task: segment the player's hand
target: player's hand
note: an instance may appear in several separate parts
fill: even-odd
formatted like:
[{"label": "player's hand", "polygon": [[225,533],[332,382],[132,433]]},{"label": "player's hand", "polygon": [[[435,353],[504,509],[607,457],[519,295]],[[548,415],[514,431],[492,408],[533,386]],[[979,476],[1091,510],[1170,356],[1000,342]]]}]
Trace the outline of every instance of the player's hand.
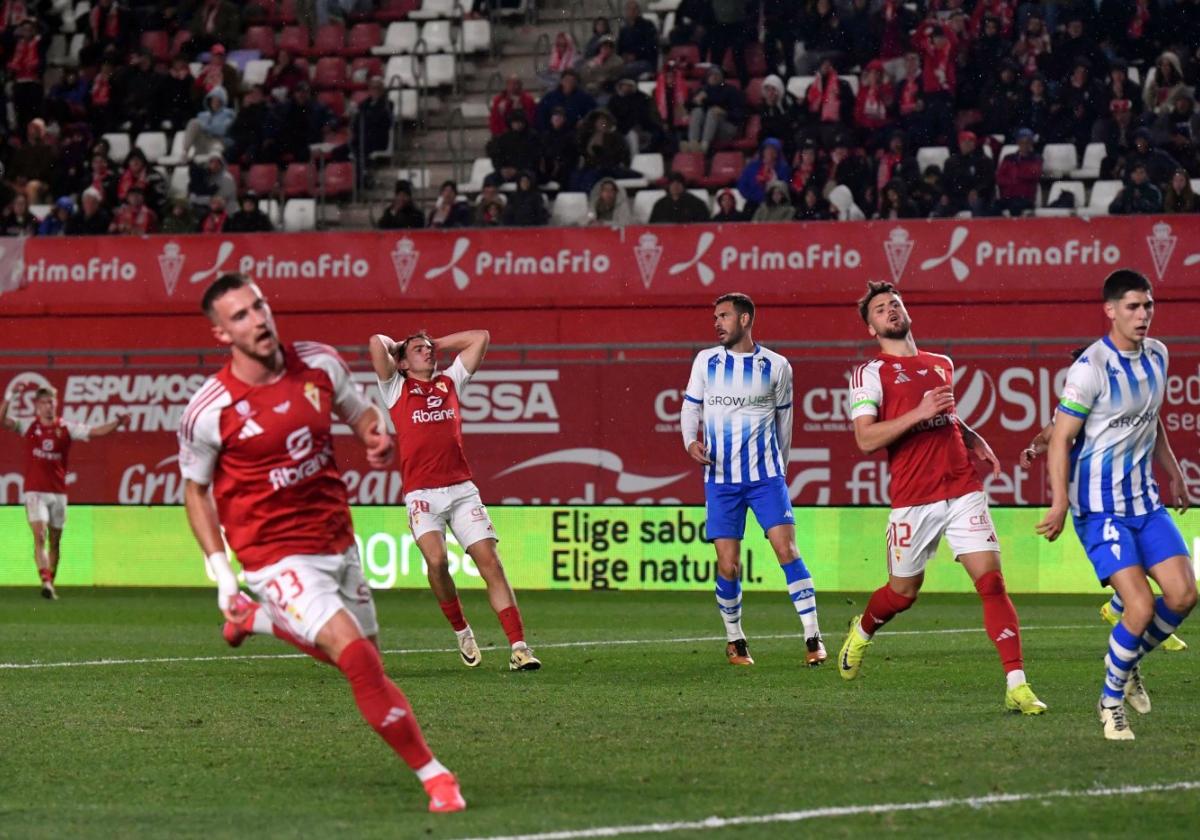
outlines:
[{"label": "player's hand", "polygon": [[1019,463],[1022,468],[1028,469],[1032,463],[1040,454],[1035,446],[1032,445],[1023,449],[1019,457]]},{"label": "player's hand", "polygon": [[707,452],[707,448],[703,442],[699,441],[694,441],[689,444],[687,451],[692,459],[703,465],[710,465],[713,463]]},{"label": "player's hand", "polygon": [[983,439],[976,435],[972,444],[971,449],[972,453],[981,461],[989,463],[992,468],[992,477],[998,477],[1001,473],[1001,465],[990,446]]},{"label": "player's hand", "polygon": [[394,442],[391,435],[374,428],[367,432],[364,442],[366,450],[368,464],[375,469],[384,468],[392,462],[394,455]]},{"label": "player's hand", "polygon": [[131,414],[124,412],[119,412],[116,416],[116,429],[120,430],[129,425],[131,421]]},{"label": "player's hand", "polygon": [[1188,489],[1182,474],[1178,472],[1169,478],[1169,484],[1174,505],[1178,513],[1182,515],[1190,508],[1191,503]]},{"label": "player's hand", "polygon": [[[224,616],[229,622],[239,623],[245,620],[253,611],[254,602],[240,591],[226,599],[225,605],[221,609]],[[218,601],[220,605],[222,599],[219,593]]]},{"label": "player's hand", "polygon": [[1051,542],[1055,541],[1062,532],[1067,511],[1066,507],[1056,507],[1052,506],[1043,519],[1036,527],[1036,532]]},{"label": "player's hand", "polygon": [[917,409],[921,420],[927,420],[943,413],[953,411],[955,404],[952,385],[943,385],[927,391]]}]

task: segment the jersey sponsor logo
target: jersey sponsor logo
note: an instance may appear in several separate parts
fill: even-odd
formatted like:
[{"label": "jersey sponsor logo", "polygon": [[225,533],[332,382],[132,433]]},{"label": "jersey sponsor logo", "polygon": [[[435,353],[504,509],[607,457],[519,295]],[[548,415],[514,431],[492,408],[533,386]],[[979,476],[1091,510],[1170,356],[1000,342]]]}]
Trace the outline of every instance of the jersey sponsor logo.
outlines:
[{"label": "jersey sponsor logo", "polygon": [[247,419],[244,423],[238,436],[238,440],[245,440],[255,436],[263,434],[263,428],[252,419]]},{"label": "jersey sponsor logo", "polygon": [[47,437],[42,440],[41,445],[41,449],[44,451],[52,451],[55,445],[54,439]]},{"label": "jersey sponsor logo", "polygon": [[441,397],[436,395],[429,395],[426,399],[427,408],[432,410],[440,408],[445,400]]},{"label": "jersey sponsor logo", "polygon": [[247,417],[252,414],[252,410],[248,401],[243,399],[239,401],[235,404],[235,410],[240,416]]},{"label": "jersey sponsor logo", "polygon": [[768,395],[733,396],[728,395],[713,394],[708,396],[707,405],[733,407],[755,407],[771,405],[774,403],[774,395]]},{"label": "jersey sponsor logo", "polygon": [[310,427],[306,425],[291,432],[286,438],[285,445],[289,455],[294,461],[299,461],[305,458],[312,452],[314,443]]},{"label": "jersey sponsor logo", "polygon": [[280,490],[300,483],[318,474],[333,462],[331,449],[316,454],[306,460],[300,462],[294,467],[283,467],[272,469],[267,476],[273,490]]},{"label": "jersey sponsor logo", "polygon": [[420,424],[438,422],[442,422],[455,419],[457,415],[453,408],[429,410],[416,409],[411,413],[411,422],[415,424]]},{"label": "jersey sponsor logo", "polygon": [[1138,415],[1128,416],[1123,416],[1111,419],[1108,424],[1108,428],[1136,428],[1144,425],[1156,423],[1158,418],[1158,412],[1154,410],[1148,410]]}]

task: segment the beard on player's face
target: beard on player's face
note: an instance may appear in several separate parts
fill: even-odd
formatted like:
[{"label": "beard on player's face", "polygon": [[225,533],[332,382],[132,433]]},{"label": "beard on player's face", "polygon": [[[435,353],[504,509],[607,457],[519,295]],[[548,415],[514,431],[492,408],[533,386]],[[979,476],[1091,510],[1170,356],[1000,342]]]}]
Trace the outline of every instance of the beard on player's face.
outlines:
[{"label": "beard on player's face", "polygon": [[885,324],[883,328],[876,330],[878,336],[887,339],[896,340],[905,338],[910,334],[911,328],[911,322],[906,318],[897,324]]}]

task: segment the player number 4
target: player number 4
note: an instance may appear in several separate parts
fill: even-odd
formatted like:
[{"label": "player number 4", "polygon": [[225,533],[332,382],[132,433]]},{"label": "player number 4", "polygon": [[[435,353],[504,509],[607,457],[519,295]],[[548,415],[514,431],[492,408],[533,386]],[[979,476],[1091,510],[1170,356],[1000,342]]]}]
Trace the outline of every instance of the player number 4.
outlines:
[{"label": "player number 4", "polygon": [[[284,571],[268,583],[268,588],[270,592],[271,600],[281,607],[286,607],[289,600],[299,597],[304,591],[302,583],[294,571],[289,569]],[[285,599],[284,585],[291,590]]]},{"label": "player number 4", "polygon": [[1111,518],[1106,518],[1104,523],[1102,532],[1104,540],[1111,542],[1119,542],[1120,535],[1119,532],[1113,524]]}]

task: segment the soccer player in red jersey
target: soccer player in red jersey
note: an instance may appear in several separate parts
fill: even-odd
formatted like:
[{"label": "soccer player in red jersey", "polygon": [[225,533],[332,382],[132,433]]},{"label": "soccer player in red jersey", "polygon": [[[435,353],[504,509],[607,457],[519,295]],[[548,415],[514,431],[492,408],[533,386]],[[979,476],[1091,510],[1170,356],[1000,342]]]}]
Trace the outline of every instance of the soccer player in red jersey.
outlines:
[{"label": "soccer player in red jersey", "polygon": [[[350,426],[366,448],[371,466],[386,466],[393,454],[393,443],[381,426],[382,416],[357,392],[345,363],[332,347],[312,342],[280,343],[270,309],[257,286],[239,274],[227,274],[214,281],[201,300],[217,340],[231,347],[231,360],[196,392],[182,416],[179,431],[181,472],[185,481],[184,499],[189,522],[218,586],[218,606],[226,617],[225,638],[235,647],[250,632],[272,633],[344,673],[363,718],[415,772],[429,794],[429,811],[457,811],[466,808],[456,778],[430,753],[408,700],[385,673],[375,640],[378,629],[375,607],[362,571],[353,533],[347,492],[334,459],[331,414]],[[236,553],[256,602],[241,594],[225,550],[225,538]]]},{"label": "soccer player in red jersey", "polygon": [[[481,364],[491,338],[486,330],[471,330],[435,339],[421,331],[397,343],[384,334],[370,338],[370,353],[384,401],[393,419],[398,438],[401,475],[411,532],[426,562],[429,583],[456,635],[461,659],[469,668],[478,666],[482,657],[471,627],[465,619],[454,581],[449,572],[445,533],[447,526],[475,564],[487,587],[489,600],[510,643],[510,670],[536,670],[542,666],[526,643],[521,615],[497,551],[498,538],[465,459],[459,394]],[[454,361],[444,373],[436,369],[436,351],[458,353]]]},{"label": "soccer player in red jersey", "polygon": [[886,447],[891,477],[892,508],[887,535],[889,581],[872,594],[863,614],[854,618],[839,656],[839,674],[848,681],[858,675],[863,656],[879,628],[914,604],[923,582],[925,565],[934,556],[943,534],[982,598],[985,630],[999,653],[1006,675],[1005,708],[1030,715],[1041,714],[1048,708],[1034,694],[1024,675],[1019,620],[1005,587],[998,544],[983,487],[969,456],[990,464],[995,475],[1001,465],[987,443],[956,416],[953,392],[953,363],[947,356],[920,351],[913,337],[910,318],[893,284],[872,281],[859,303],[859,313],[880,348],[878,355],[855,371],[851,385],[851,413],[857,445],[865,455]]},{"label": "soccer player in red jersey", "polygon": [[107,435],[124,426],[130,418],[123,413],[106,423],[93,426],[68,422],[57,415],[57,392],[51,387],[41,387],[34,394],[35,417],[21,420],[8,417],[9,397],[0,402],[0,426],[23,436],[26,446],[23,488],[24,503],[34,542],[34,557],[41,581],[41,595],[47,599],[57,600],[58,596],[54,584],[60,560],[60,543],[66,519],[67,501],[66,473],[69,453],[73,441],[86,441]]}]

